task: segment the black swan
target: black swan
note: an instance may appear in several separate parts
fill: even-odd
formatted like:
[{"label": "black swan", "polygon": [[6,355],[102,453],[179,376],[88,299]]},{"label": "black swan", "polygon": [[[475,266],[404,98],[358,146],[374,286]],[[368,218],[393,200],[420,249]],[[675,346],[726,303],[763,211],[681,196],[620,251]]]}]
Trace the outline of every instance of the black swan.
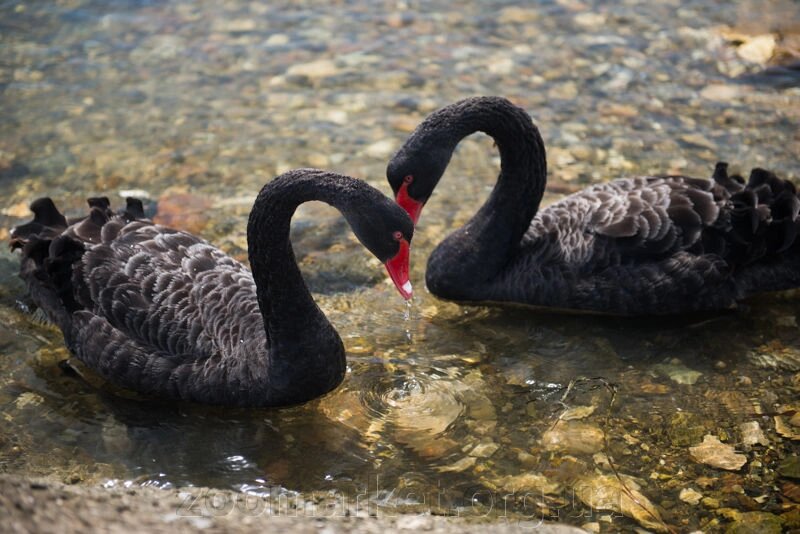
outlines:
[{"label": "black swan", "polygon": [[747,183],[739,176],[728,176],[726,163],[717,163],[712,180],[675,176],[649,176],[616,180],[591,186],[538,212],[546,181],[545,149],[539,132],[526,111],[499,97],[469,98],[435,111],[421,123],[389,163],[386,174],[398,201],[417,224],[420,212],[434,190],[460,140],[478,130],[492,136],[501,155],[501,171],[489,199],[465,225],[451,234],[432,252],[427,265],[426,282],[430,292],[442,298],[465,303],[518,303],[540,307],[621,315],[664,314],[733,308],[738,300],[760,292],[783,290],[800,286],[800,245],[797,239],[799,202],[794,185],[762,169],[753,169]]},{"label": "black swan", "polygon": [[299,169],[284,174],[263,186],[255,201],[246,227],[251,270],[197,236],[156,225],[144,218],[141,202],[130,198],[126,209],[114,215],[106,197],[89,199],[90,216],[69,223],[49,198],[40,198],[31,205],[35,220],[12,230],[11,247],[22,249],[21,273],[33,300],[63,332],[67,347],[78,359],[114,384],[149,395],[209,404],[256,407],[296,404],[315,398],[335,388],[345,376],[345,351],[340,337],[309,294],[295,260],[289,238],[290,220],[299,204],[315,199],[339,208],[361,242],[386,266],[403,297],[410,298],[407,265],[413,225],[406,213],[390,199],[361,180],[313,169]]}]

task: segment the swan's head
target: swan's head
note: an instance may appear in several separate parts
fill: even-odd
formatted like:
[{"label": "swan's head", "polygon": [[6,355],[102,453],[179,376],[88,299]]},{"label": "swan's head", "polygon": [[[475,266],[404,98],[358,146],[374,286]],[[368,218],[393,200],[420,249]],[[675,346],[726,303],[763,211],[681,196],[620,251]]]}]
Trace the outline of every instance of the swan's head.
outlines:
[{"label": "swan's head", "polygon": [[388,272],[398,291],[407,300],[412,297],[412,288],[409,278],[409,251],[414,229],[414,225],[405,211],[376,189],[374,193],[343,213],[360,242],[385,265]]},{"label": "swan's head", "polygon": [[434,144],[415,142],[412,137],[392,159],[387,168],[387,178],[395,195],[396,201],[409,215],[416,226],[422,210],[442,176],[449,162],[452,151],[444,146],[438,147]]}]

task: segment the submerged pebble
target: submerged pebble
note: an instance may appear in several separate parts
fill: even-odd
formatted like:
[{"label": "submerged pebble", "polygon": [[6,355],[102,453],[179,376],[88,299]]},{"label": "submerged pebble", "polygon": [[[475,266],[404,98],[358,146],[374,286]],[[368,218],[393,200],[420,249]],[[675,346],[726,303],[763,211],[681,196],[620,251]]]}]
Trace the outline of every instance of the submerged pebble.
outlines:
[{"label": "submerged pebble", "polygon": [[15,402],[15,405],[18,410],[22,410],[28,408],[32,408],[41,405],[45,400],[39,395],[35,393],[31,392],[25,392],[18,396]]},{"label": "submerged pebble", "polygon": [[545,432],[542,437],[542,444],[546,450],[557,450],[567,452],[573,454],[593,454],[603,449],[604,437],[603,431],[599,428],[589,424],[572,421],[567,422],[559,421],[550,429]]},{"label": "submerged pebble", "polygon": [[758,445],[767,446],[769,443],[760,426],[757,421],[749,421],[739,424],[742,439],[742,443],[746,445]]},{"label": "submerged pebble", "polygon": [[778,468],[778,472],[781,476],[797,480],[800,480],[800,456],[789,456],[781,462]]},{"label": "submerged pebble", "polygon": [[736,453],[734,447],[730,445],[724,444],[715,436],[711,435],[705,435],[701,444],[689,448],[690,455],[695,461],[709,465],[717,468],[735,471],[739,469],[745,464],[747,460],[746,456]]},{"label": "submerged pebble", "polygon": [[682,364],[679,360],[672,360],[669,362],[655,365],[653,369],[658,373],[668,377],[673,381],[679,384],[688,385],[694,385],[702,375],[702,373],[691,369]]},{"label": "submerged pebble", "polygon": [[556,494],[562,489],[562,485],[549,479],[542,475],[534,473],[526,473],[518,475],[509,475],[489,484],[497,489],[513,493],[540,492],[546,494]]},{"label": "submerged pebble", "polygon": [[703,494],[691,488],[685,488],[680,491],[679,496],[680,500],[694,506],[698,504],[703,497]]},{"label": "submerged pebble", "polygon": [[733,522],[729,524],[725,530],[726,534],[780,534],[783,530],[782,521],[780,517],[766,512],[755,511],[751,512],[733,514]]},{"label": "submerged pebble", "polygon": [[785,370],[791,372],[795,372],[800,371],[800,350],[794,347],[784,345],[781,341],[776,340],[769,343],[759,346],[755,350],[748,352],[749,359],[756,365],[764,368]]},{"label": "submerged pebble", "polygon": [[575,495],[583,502],[593,510],[608,510],[622,514],[635,520],[643,526],[656,532],[669,532],[667,525],[663,522],[660,512],[646,496],[641,493],[639,485],[630,477],[623,476],[621,479],[610,475],[584,476],[574,486]]}]

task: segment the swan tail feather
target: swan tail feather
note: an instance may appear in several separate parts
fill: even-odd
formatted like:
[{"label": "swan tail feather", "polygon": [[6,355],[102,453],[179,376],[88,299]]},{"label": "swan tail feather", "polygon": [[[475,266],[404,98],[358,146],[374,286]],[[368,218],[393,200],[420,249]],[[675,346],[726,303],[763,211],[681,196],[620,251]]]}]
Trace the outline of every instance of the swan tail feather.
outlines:
[{"label": "swan tail feather", "polygon": [[760,168],[753,168],[746,182],[742,175],[728,175],[727,163],[719,162],[713,172],[713,180],[722,191],[728,202],[727,216],[718,221],[717,227],[725,231],[734,261],[741,264],[749,264],[776,255],[785,253],[796,247],[800,253],[800,243],[798,239],[800,203],[795,185],[791,182],[777,177],[773,172]]},{"label": "swan tail feather", "polygon": [[88,247],[113,239],[128,220],[143,218],[142,204],[139,200],[129,199],[126,207],[116,216],[107,197],[92,197],[87,200],[90,210],[87,216],[69,220],[60,212],[50,197],[41,197],[29,206],[34,215],[33,220],[15,227],[11,232],[9,245],[12,250],[21,250],[20,277],[26,282],[32,301],[55,323],[65,331],[69,330],[72,313],[83,308],[77,296],[80,291],[80,281],[75,279],[76,268]]}]

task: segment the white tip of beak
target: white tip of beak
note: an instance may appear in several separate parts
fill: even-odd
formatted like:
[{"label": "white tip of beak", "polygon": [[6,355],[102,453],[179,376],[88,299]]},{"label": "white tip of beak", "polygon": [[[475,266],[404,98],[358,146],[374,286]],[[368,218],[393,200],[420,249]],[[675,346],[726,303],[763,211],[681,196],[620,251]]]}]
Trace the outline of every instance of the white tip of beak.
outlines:
[{"label": "white tip of beak", "polygon": [[410,295],[411,295],[413,291],[411,282],[410,281],[406,281],[403,285],[402,287],[403,291],[404,291]]}]

